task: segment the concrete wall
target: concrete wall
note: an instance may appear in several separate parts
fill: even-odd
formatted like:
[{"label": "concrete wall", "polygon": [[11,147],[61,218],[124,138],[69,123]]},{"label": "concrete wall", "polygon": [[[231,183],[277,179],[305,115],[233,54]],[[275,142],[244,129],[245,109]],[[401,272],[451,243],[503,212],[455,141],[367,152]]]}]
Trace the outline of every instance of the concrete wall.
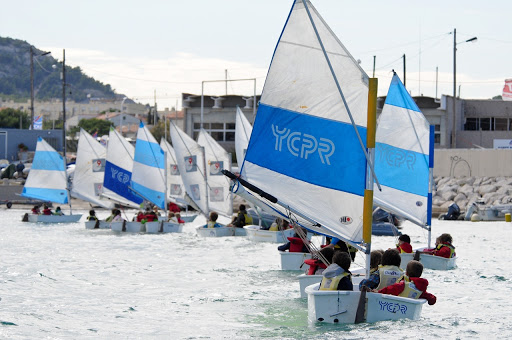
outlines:
[{"label": "concrete wall", "polygon": [[434,156],[434,176],[449,177],[491,177],[512,176],[512,150],[476,149],[436,149]]}]

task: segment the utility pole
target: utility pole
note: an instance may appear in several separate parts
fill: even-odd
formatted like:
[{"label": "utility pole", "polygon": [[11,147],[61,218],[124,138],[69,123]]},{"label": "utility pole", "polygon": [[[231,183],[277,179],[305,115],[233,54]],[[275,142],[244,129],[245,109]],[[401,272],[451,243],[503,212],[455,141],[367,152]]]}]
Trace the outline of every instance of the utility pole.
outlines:
[{"label": "utility pole", "polygon": [[30,126],[30,130],[33,130],[34,112],[34,68],[33,61],[34,55],[33,48],[34,47],[30,46],[30,69],[31,93],[31,105],[30,109],[31,111]]},{"label": "utility pole", "polygon": [[373,78],[375,78],[375,68],[376,60],[376,56],[373,56]]},{"label": "utility pole", "polygon": [[63,112],[63,152],[65,163],[66,164],[67,164],[66,153],[66,79],[65,58],[65,49],[63,49],[63,53],[62,72],[62,90]]},{"label": "utility pole", "polygon": [[407,55],[403,54],[403,84],[405,88],[406,86],[406,56]]}]

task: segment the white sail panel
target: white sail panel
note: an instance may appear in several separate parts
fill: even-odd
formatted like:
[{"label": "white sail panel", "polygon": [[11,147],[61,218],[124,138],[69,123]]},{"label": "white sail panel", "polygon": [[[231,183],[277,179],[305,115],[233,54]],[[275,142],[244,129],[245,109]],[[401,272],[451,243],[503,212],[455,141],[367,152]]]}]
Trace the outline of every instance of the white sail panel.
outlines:
[{"label": "white sail panel", "polygon": [[173,148],[166,140],[162,138],[160,145],[161,147],[167,154],[166,158],[167,162],[166,169],[167,167],[167,193],[168,197],[172,200],[183,204],[187,204],[185,197],[186,193],[184,184],[180,174],[176,154]]},{"label": "white sail panel", "polygon": [[230,190],[230,180],[222,174],[221,170],[227,170],[231,171],[231,155],[225,151],[223,147],[216,141],[203,129],[201,129],[197,139],[198,144],[204,147],[205,153],[206,174],[208,189],[208,201],[209,209],[225,216],[231,217],[233,213],[233,198]]},{"label": "white sail panel", "polygon": [[236,115],[235,136],[235,148],[239,170],[241,175],[245,178],[245,174],[241,172],[242,166],[247,150],[250,138],[252,131],[252,127],[245,115],[240,108],[237,107]]},{"label": "white sail panel", "polygon": [[[368,96],[368,77],[349,53],[339,41],[309,2],[305,0],[331,63],[335,78],[331,71],[303,2],[298,0],[293,7],[275,51],[265,84],[242,171],[246,171],[248,181],[264,191],[274,196],[283,204],[321,225],[324,233],[337,235],[355,243],[362,242],[363,196],[365,187],[366,169],[365,151]],[[348,110],[337,86],[335,79],[339,82]],[[349,117],[349,110],[357,127],[357,132]]]},{"label": "white sail panel", "polygon": [[189,196],[199,208],[206,217],[209,212],[207,197],[207,187],[205,175],[205,161],[204,148],[191,138],[183,131],[171,122],[170,127],[170,134],[173,146],[175,151],[179,169],[185,186],[185,189]]},{"label": "white sail panel", "polygon": [[130,143],[115,130],[111,128],[109,135],[109,140],[107,148],[107,157],[106,162],[102,196],[116,201],[124,205],[130,206],[138,208],[143,199],[132,191],[129,187],[132,175],[134,148]]},{"label": "white sail panel", "polygon": [[383,191],[379,191],[374,184],[374,196],[375,204],[402,216],[421,226],[425,226],[429,217],[430,210],[428,201],[429,189],[430,130],[429,123],[407,91],[395,73],[391,82],[384,107],[379,119],[376,134],[376,146],[375,171]]},{"label": "white sail panel", "polygon": [[158,143],[144,124],[140,122],[137,135],[131,181],[131,189],[161,209],[166,209],[166,170],[165,153]]},{"label": "white sail panel", "polygon": [[38,137],[35,154],[33,159],[32,166],[24,186],[21,196],[64,204],[69,202],[69,196],[67,188],[67,176],[63,157],[58,153],[44,140],[40,137]]},{"label": "white sail panel", "polygon": [[73,179],[73,184],[70,193],[72,197],[78,198],[102,207],[108,209],[114,208],[114,203],[108,200],[101,198],[105,168],[106,156],[106,148],[102,145],[83,129],[81,129],[77,150],[76,164]]}]

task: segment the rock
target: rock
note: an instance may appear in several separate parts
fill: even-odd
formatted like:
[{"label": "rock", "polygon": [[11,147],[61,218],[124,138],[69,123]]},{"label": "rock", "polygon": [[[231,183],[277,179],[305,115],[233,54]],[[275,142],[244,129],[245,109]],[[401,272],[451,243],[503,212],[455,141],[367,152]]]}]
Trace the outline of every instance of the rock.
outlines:
[{"label": "rock", "polygon": [[446,209],[447,210],[450,205],[454,203],[454,202],[450,200],[451,201],[447,201],[439,207],[442,209]]},{"label": "rock", "polygon": [[482,185],[476,190],[475,191],[482,195],[482,196],[487,193],[495,193],[497,190],[498,189],[496,185],[493,185],[490,184],[486,185]]},{"label": "rock", "polygon": [[473,193],[474,191],[473,187],[470,185],[466,184],[465,186],[459,187],[458,192],[464,194],[466,197]]},{"label": "rock", "polygon": [[445,203],[446,201],[446,200],[439,196],[434,196],[433,199],[433,206],[438,206],[438,207]]},{"label": "rock", "polygon": [[478,187],[482,182],[482,178],[476,178],[474,182],[473,181],[473,186],[476,187]]},{"label": "rock", "polygon": [[456,195],[456,193],[452,191],[445,191],[441,193],[441,197],[446,201],[448,201],[453,200],[453,199]]},{"label": "rock", "polygon": [[502,204],[508,204],[512,203],[512,196],[508,195],[503,197],[502,196],[501,203]]},{"label": "rock", "polygon": [[462,193],[458,193],[453,199],[457,204],[462,200],[466,200],[467,202],[467,196]]}]

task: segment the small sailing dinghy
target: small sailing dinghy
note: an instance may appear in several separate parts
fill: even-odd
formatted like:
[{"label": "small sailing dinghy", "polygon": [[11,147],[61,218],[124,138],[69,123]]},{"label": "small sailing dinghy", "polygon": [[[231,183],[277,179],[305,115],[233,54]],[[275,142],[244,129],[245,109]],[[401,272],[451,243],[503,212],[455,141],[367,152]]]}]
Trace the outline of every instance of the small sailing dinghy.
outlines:
[{"label": "small sailing dinghy", "polygon": [[[229,182],[222,175],[221,171],[224,167],[231,168],[230,156],[221,148],[216,148],[216,143],[203,128],[201,131],[197,140],[204,144],[195,141],[171,121],[170,128],[170,133],[178,164],[178,167],[184,183],[186,191],[203,215],[208,219],[210,211],[214,211],[226,218],[230,218],[232,214],[232,198],[229,192]],[[223,226],[216,228],[205,228],[201,226],[195,229],[199,236],[208,237],[212,237],[235,236],[235,228]]]},{"label": "small sailing dinghy", "polygon": [[[134,159],[131,179],[130,184],[133,191],[165,212],[165,216],[167,216],[167,166],[166,157],[167,155],[141,120],[139,126],[134,155]],[[144,223],[146,233],[171,232],[181,232],[183,227],[180,223],[161,221],[158,220]]]},{"label": "small sailing dinghy", "polygon": [[[374,186],[374,196],[375,204],[403,217],[424,229],[428,230],[428,245],[418,250],[431,247],[432,193],[433,181],[434,141],[434,128],[424,116],[400,80],[394,72],[382,112],[379,117],[376,134],[376,150],[375,171],[382,188],[379,192]],[[421,254],[420,259],[425,268],[445,270],[455,268],[456,257],[449,259],[427,254]],[[413,259],[413,254],[402,253],[401,267],[405,269],[409,261]]]},{"label": "small sailing dinghy", "polygon": [[[109,134],[109,141],[107,147],[107,155],[105,167],[105,174],[103,184],[103,191],[101,196],[112,200],[124,206],[136,208],[140,208],[140,205],[143,201],[142,197],[133,192],[129,187],[132,175],[134,151],[134,147],[122,136],[115,130],[111,128]],[[117,232],[138,232],[145,231],[144,226],[139,222],[118,221],[120,222],[109,222],[112,231]]]},{"label": "small sailing dinghy", "polygon": [[188,204],[195,206],[192,200],[187,195],[183,181],[181,177],[176,158],[176,154],[172,146],[163,138],[161,139],[160,146],[167,154],[166,158],[167,160],[167,181],[168,199],[174,202],[178,205],[184,205],[186,209],[185,213],[180,213],[181,219],[187,223],[192,222],[199,215],[196,213],[188,211]]},{"label": "small sailing dinghy", "polygon": [[[106,152],[106,148],[96,140],[88,133],[83,129],[81,129],[78,143],[75,169],[73,179],[72,187],[70,191],[71,196],[88,202],[106,209],[111,209],[115,206],[113,202],[103,198],[100,195],[102,191],[105,167]],[[85,229],[106,228],[110,228],[109,222],[93,221],[85,221]]]},{"label": "small sailing dinghy", "polygon": [[72,214],[69,198],[68,183],[64,158],[42,138],[38,137],[35,153],[31,169],[24,186],[21,196],[40,200],[44,201],[70,205],[70,215],[42,215],[26,214],[27,222],[57,223],[67,223],[78,222],[82,215],[80,214]]},{"label": "small sailing dinghy", "polygon": [[[377,180],[374,169],[375,125],[377,85],[376,79],[370,79],[333,33],[308,0],[296,0],[293,5],[275,50],[265,83],[242,171],[246,170],[246,180],[229,175],[263,201],[297,224],[315,232],[339,238],[365,253],[367,276],[370,262],[373,196],[373,182]],[[308,295],[308,319],[313,322],[344,323],[370,322],[408,318],[413,319],[419,318],[424,300],[353,291],[322,291],[318,284],[309,286],[305,290]]]}]

